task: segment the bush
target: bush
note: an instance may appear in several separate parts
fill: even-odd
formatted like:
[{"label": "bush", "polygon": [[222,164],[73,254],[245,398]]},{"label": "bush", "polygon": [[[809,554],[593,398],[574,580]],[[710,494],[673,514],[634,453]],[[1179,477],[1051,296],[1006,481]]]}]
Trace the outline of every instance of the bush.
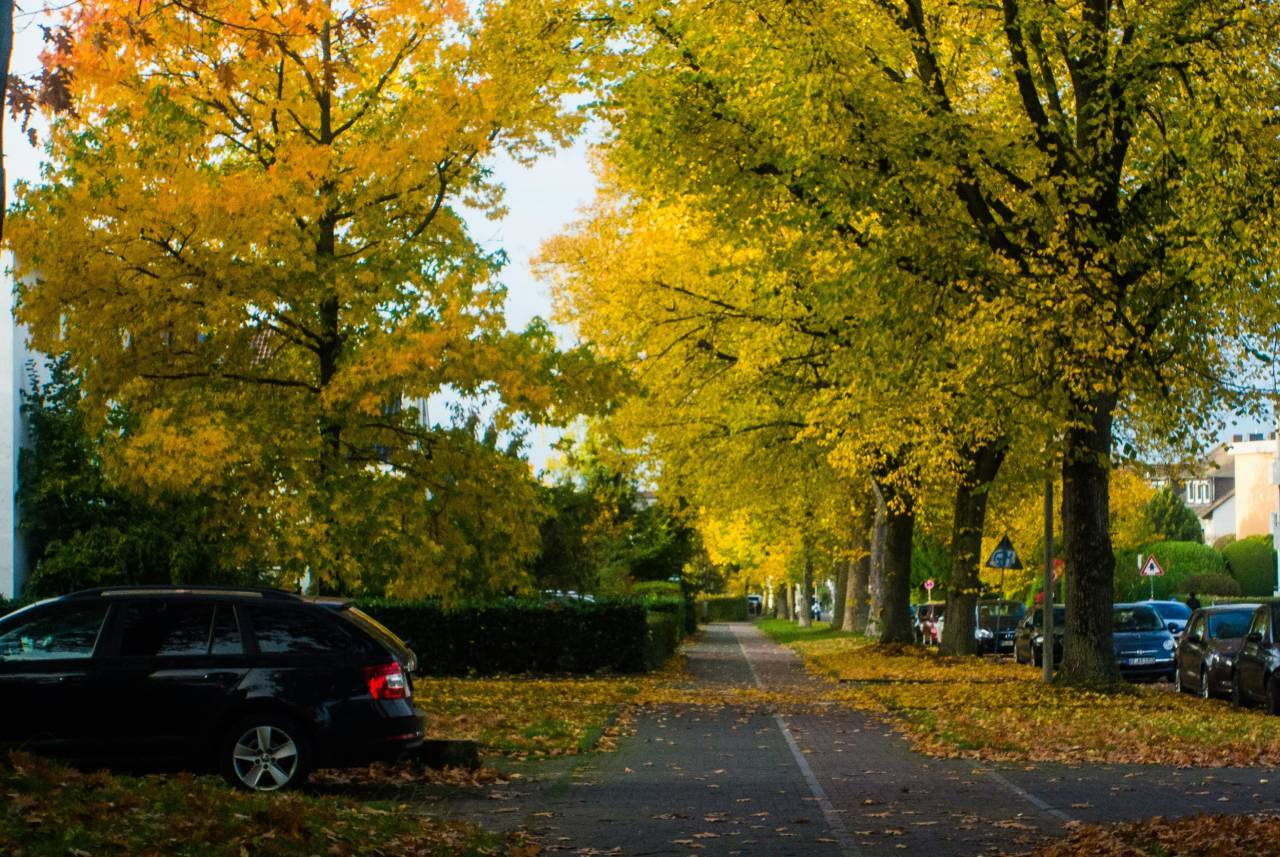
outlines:
[{"label": "bush", "polygon": [[1239,584],[1243,595],[1248,596],[1270,595],[1274,592],[1276,580],[1276,558],[1271,535],[1258,535],[1235,541],[1224,548],[1222,552],[1231,574]]},{"label": "bush", "polygon": [[675,617],[681,638],[689,634],[695,633],[697,629],[697,618],[692,602],[678,594],[674,596],[665,595],[659,596],[652,596],[644,598],[642,603],[649,612],[669,614]]},{"label": "bush", "polygon": [[1117,552],[1116,560],[1115,589],[1117,601],[1146,599],[1153,590],[1155,598],[1168,598],[1172,593],[1186,591],[1185,579],[1192,576],[1225,574],[1226,566],[1222,556],[1204,543],[1190,541],[1162,541],[1144,546],[1140,552],[1145,557],[1155,555],[1165,574],[1150,581],[1139,574],[1134,552]]},{"label": "bush", "polygon": [[[649,613],[639,600],[593,602],[507,599],[499,601],[465,604],[446,609],[437,601],[409,603],[375,600],[361,601],[359,606],[409,642],[419,656],[419,673],[431,675],[483,675],[536,672],[589,674],[603,671],[641,672],[650,661],[649,624]],[[678,619],[672,615],[672,624],[677,626]]]},{"label": "bush", "polygon": [[1212,544],[1215,550],[1222,551],[1229,545],[1235,542],[1236,538],[1234,534],[1226,534],[1215,539]]},{"label": "bush", "polygon": [[631,593],[636,596],[645,598],[658,597],[676,597],[683,598],[683,590],[680,583],[669,581],[642,581],[634,584],[631,588]]},{"label": "bush", "polygon": [[1200,595],[1223,596],[1229,597],[1242,595],[1239,583],[1228,574],[1211,573],[1191,575],[1183,579],[1180,587],[1177,591],[1183,594],[1196,593]]},{"label": "bush", "polygon": [[1186,504],[1180,494],[1165,486],[1148,501],[1144,510],[1144,516],[1149,530],[1169,541],[1187,541],[1198,542],[1203,541],[1204,533],[1198,516]]},{"label": "bush", "polygon": [[698,620],[705,622],[748,621],[748,602],[746,596],[704,596],[697,599],[697,612]]},{"label": "bush", "polygon": [[671,613],[651,612],[646,615],[646,637],[644,651],[644,664],[646,669],[653,670],[660,668],[677,649],[682,636],[678,617]]}]

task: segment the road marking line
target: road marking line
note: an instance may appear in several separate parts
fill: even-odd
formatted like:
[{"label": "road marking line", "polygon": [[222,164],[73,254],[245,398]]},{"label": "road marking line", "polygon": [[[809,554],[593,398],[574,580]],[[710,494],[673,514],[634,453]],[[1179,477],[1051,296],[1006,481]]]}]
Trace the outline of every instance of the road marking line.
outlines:
[{"label": "road marking line", "polygon": [[[841,853],[848,857],[861,857],[861,853],[827,794],[817,779],[808,762],[781,714],[775,713],[773,718],[822,813]],[[761,689],[765,688],[736,629],[729,627],[734,637],[756,685]]]},{"label": "road marking line", "polygon": [[997,782],[1016,795],[1022,798],[1046,813],[1066,823],[1076,821],[1070,815],[1054,807],[1045,801],[1015,784],[995,770],[986,769],[985,773]]}]

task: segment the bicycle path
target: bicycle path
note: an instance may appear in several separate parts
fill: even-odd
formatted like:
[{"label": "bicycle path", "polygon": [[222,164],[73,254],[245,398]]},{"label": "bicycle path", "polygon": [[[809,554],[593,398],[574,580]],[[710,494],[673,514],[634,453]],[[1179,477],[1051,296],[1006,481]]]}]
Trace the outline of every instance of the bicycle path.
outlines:
[{"label": "bicycle path", "polygon": [[[1277,771],[1258,769],[1182,770],[1150,766],[987,765],[965,760],[930,758],[917,753],[882,718],[837,706],[816,710],[810,705],[804,714],[772,714],[729,707],[665,708],[637,713],[634,732],[620,741],[617,752],[592,756],[553,787],[519,795],[521,810],[499,806],[477,821],[492,828],[495,814],[522,826],[550,853],[652,855],[833,855],[837,857],[913,853],[934,857],[1027,852],[1046,840],[1062,836],[1067,825],[1208,812],[1280,811]],[[807,675],[798,657],[746,623],[707,625],[700,640],[686,648],[691,681],[706,688],[752,685],[810,700],[821,699],[823,683]]]}]

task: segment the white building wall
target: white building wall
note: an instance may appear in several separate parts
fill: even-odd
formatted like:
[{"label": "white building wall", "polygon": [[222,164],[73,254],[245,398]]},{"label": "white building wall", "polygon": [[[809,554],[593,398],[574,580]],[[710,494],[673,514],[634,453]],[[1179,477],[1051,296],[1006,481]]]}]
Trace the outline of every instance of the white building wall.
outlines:
[{"label": "white building wall", "polygon": [[0,596],[11,599],[20,594],[28,572],[24,539],[19,530],[21,519],[16,500],[19,450],[29,441],[26,425],[21,412],[22,392],[30,387],[30,373],[34,364],[42,381],[47,375],[46,367],[28,348],[28,336],[25,328],[17,325],[13,317],[14,301],[13,286],[9,270],[13,264],[7,253],[0,260]]}]

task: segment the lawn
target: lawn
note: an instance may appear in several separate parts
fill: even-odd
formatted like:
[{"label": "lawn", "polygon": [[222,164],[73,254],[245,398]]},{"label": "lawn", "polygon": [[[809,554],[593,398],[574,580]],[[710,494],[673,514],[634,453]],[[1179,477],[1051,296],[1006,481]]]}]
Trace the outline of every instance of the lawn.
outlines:
[{"label": "lawn", "polygon": [[469,855],[512,853],[522,847],[463,823],[438,821],[394,808],[294,793],[255,795],[233,790],[217,778],[186,775],[135,777],[80,772],[37,757],[17,753],[0,757],[0,794],[5,795],[0,814],[0,854],[18,857],[104,857],[109,854],[136,857],[241,857],[246,854],[297,855]]},{"label": "lawn", "polygon": [[914,645],[883,646],[818,625],[809,632],[764,621],[760,628],[801,653],[810,672],[833,680],[827,696],[853,707],[889,715],[912,737],[917,748],[932,755],[1014,760],[1190,765],[1194,766],[1269,765],[1280,763],[1280,720],[1256,710],[1238,710],[1223,701],[1207,701],[1149,686],[1127,686],[1106,694],[1042,684],[1037,669],[978,657],[948,658]]}]

